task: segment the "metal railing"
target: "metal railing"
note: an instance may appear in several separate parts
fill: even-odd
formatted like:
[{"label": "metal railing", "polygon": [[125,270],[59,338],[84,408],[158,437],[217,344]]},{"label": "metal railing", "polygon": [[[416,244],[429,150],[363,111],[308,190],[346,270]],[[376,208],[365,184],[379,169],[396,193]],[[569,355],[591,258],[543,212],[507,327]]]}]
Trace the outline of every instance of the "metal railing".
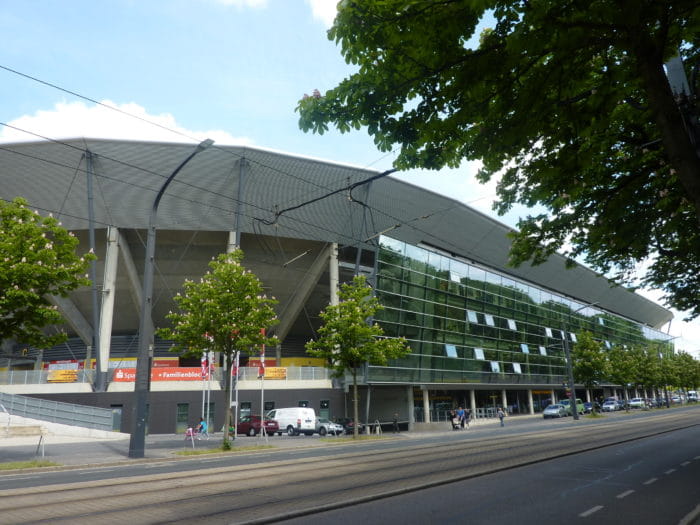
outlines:
[{"label": "metal railing", "polygon": [[50,422],[83,427],[102,430],[112,430],[112,410],[108,409],[53,401],[37,398],[12,394],[0,393],[0,403],[8,414],[20,416]]}]

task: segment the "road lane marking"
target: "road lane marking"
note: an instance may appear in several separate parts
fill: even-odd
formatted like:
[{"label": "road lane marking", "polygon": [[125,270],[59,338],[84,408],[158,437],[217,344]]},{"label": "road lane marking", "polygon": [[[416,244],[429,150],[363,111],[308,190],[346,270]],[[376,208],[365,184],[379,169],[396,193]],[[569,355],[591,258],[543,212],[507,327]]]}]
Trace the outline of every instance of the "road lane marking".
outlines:
[{"label": "road lane marking", "polygon": [[700,460],[700,456],[696,456],[692,459],[696,460]]},{"label": "road lane marking", "polygon": [[635,492],[635,491],[631,489],[617,495],[616,497],[619,499],[621,499]]},{"label": "road lane marking", "polygon": [[605,507],[599,505],[591,508],[580,514],[578,515],[583,518],[587,517],[600,510]]},{"label": "road lane marking", "polygon": [[685,461],[680,464],[680,465],[684,467],[688,466],[692,462],[688,461]]},{"label": "road lane marking", "polygon": [[659,479],[657,478],[652,478],[648,480],[644,482],[643,481],[643,485],[649,485],[657,481]]},{"label": "road lane marking", "polygon": [[676,470],[677,469],[674,468],[670,469],[664,472],[664,474],[668,475],[676,471]]}]

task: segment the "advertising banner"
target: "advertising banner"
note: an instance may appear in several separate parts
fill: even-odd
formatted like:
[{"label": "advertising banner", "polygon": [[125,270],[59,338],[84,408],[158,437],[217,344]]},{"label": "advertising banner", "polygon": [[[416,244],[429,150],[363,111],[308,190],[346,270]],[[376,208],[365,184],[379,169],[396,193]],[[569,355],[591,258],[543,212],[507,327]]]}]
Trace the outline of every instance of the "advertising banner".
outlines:
[{"label": "advertising banner", "polygon": [[[151,381],[200,381],[202,378],[201,373],[201,369],[197,367],[160,367],[151,369]],[[114,374],[113,381],[118,382],[131,382],[135,381],[136,372],[136,368],[116,368]]]},{"label": "advertising banner", "polygon": [[271,380],[280,379],[286,379],[287,373],[286,375],[287,370],[286,367],[266,367],[264,377],[266,380],[271,379]]}]

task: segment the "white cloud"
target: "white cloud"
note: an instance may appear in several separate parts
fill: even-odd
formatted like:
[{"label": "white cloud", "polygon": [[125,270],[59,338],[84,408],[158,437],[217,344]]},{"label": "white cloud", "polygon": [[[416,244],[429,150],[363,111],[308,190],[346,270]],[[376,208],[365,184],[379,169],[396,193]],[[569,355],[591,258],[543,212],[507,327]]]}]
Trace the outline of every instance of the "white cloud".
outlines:
[{"label": "white cloud", "polygon": [[306,2],[311,8],[313,18],[319,20],[327,27],[331,27],[337,13],[337,6],[338,0],[306,0]]},{"label": "white cloud", "polygon": [[166,113],[158,115],[149,114],[146,109],[136,103],[117,104],[104,99],[100,105],[94,104],[88,105],[83,102],[57,103],[51,110],[40,110],[31,115],[25,115],[13,120],[0,130],[0,142],[38,141],[43,137],[50,139],[65,139],[82,137],[173,142],[197,142],[209,137],[219,145],[251,145],[253,141],[245,137],[235,137],[222,130],[208,130],[196,131],[188,130],[178,125],[173,115]]}]

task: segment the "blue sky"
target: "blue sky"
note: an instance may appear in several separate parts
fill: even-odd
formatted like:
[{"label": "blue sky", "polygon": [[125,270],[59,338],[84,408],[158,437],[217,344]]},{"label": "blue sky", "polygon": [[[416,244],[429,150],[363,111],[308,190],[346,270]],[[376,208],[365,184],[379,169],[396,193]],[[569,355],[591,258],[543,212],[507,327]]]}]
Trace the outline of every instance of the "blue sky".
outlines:
[{"label": "blue sky", "polygon": [[[335,0],[0,0],[0,69],[0,142],[38,140],[36,136],[12,129],[8,125],[51,138],[99,137],[196,142],[208,137],[220,144],[245,144],[381,170],[390,168],[394,154],[378,152],[365,130],[342,135],[334,131],[321,136],[300,132],[294,109],[299,98],[317,88],[323,93],[352,72],[335,44],[325,36],[335,14]],[[495,196],[494,183],[482,187],[474,180],[475,163],[467,163],[461,169],[432,172],[398,173],[397,178],[449,195],[493,216],[489,206]],[[682,323],[682,314],[677,314],[669,332],[679,336],[676,347],[700,355],[700,322]],[[497,219],[513,227],[522,209]],[[111,110],[76,95],[118,108],[121,112]],[[660,294],[644,293],[655,301]]]}]

